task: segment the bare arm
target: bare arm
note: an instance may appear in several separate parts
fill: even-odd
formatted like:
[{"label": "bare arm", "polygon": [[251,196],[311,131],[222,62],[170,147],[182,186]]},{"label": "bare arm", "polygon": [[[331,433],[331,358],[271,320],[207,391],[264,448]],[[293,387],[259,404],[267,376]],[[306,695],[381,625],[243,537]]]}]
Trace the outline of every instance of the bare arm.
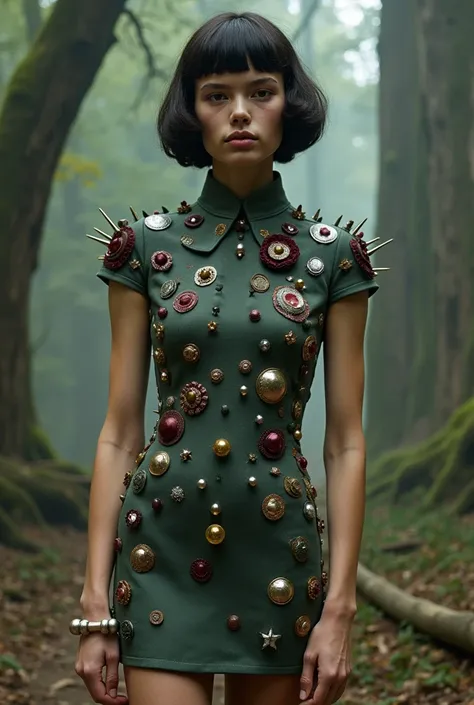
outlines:
[{"label": "bare arm", "polygon": [[362,410],[364,387],[364,354],[363,350],[367,313],[367,292],[360,292],[341,299],[330,307],[326,324],[325,353],[326,427],[324,446],[324,460],[327,482],[328,540],[330,559],[330,578],[325,610],[339,613],[356,614],[356,586],[357,566],[362,535],[365,506],[365,441],[362,426]]},{"label": "bare arm", "polygon": [[132,468],[136,457],[144,445],[144,409],[149,369],[150,355],[148,301],[140,294],[117,282],[109,282],[109,308],[112,340],[108,408],[104,424],[99,437],[92,479],[89,509],[88,542],[88,553],[85,580],[80,602],[85,618],[93,620],[107,618],[109,614],[109,589],[114,557],[113,545],[121,505],[120,496],[123,490],[123,479],[126,472]]}]

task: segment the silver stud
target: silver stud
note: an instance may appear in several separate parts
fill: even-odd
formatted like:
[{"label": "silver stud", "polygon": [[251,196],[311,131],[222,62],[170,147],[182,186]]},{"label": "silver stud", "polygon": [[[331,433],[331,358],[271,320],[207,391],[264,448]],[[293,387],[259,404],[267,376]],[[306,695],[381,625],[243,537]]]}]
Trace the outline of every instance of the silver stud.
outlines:
[{"label": "silver stud", "polygon": [[262,352],[266,352],[270,350],[271,346],[270,341],[266,339],[262,339],[259,344],[259,347]]},{"label": "silver stud", "polygon": [[255,417],[255,423],[259,425],[263,423],[263,416],[259,414]]},{"label": "silver stud", "polygon": [[315,519],[316,513],[314,505],[310,502],[306,502],[304,505],[303,509],[303,513],[305,517],[308,521],[312,521]]}]

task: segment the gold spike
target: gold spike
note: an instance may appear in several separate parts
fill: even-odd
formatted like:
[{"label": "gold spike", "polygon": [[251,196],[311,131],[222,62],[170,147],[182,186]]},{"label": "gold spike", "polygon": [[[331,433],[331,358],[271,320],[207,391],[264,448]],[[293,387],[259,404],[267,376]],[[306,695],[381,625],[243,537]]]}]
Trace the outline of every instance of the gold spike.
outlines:
[{"label": "gold spike", "polygon": [[343,215],[339,216],[339,217],[334,224],[335,226],[339,226],[341,221],[343,217]]},{"label": "gold spike", "polygon": [[98,233],[106,238],[110,241],[112,238],[113,237],[109,235],[103,231],[95,227],[94,226],[94,230]]},{"label": "gold spike", "polygon": [[352,234],[354,235],[359,232],[359,231],[367,221],[368,218],[365,218],[355,229]]},{"label": "gold spike", "polygon": [[384,246],[388,244],[393,241],[393,238],[391,238],[383,243],[367,251],[367,254],[370,256],[378,250],[382,248]]},{"label": "gold spike", "polygon": [[102,208],[99,208],[99,210],[104,217],[114,230],[114,232],[118,231],[119,229],[118,227],[105,212]]},{"label": "gold spike", "polygon": [[107,249],[109,245],[109,241],[101,239],[91,235],[87,234],[85,236],[91,239],[107,246]]},{"label": "gold spike", "polygon": [[130,206],[129,208],[136,223],[138,221],[138,217],[134,209]]},{"label": "gold spike", "polygon": [[367,240],[366,245],[369,245],[381,239],[379,238],[381,237],[377,237],[371,240],[372,241],[368,241]]},{"label": "gold spike", "polygon": [[316,222],[320,216],[321,211],[320,207],[316,212],[313,217],[313,218]]}]

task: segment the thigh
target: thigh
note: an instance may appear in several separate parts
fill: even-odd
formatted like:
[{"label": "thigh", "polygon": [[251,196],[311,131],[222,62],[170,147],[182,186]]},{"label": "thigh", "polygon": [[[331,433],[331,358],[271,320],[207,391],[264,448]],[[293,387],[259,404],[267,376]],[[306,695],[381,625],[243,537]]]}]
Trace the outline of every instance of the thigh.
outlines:
[{"label": "thigh", "polygon": [[300,679],[300,674],[294,675],[262,675],[226,674],[225,705],[299,705]]},{"label": "thigh", "polygon": [[125,679],[129,701],[129,705],[184,705],[211,705],[214,674],[202,674],[175,672],[153,669],[139,668],[124,666]]}]

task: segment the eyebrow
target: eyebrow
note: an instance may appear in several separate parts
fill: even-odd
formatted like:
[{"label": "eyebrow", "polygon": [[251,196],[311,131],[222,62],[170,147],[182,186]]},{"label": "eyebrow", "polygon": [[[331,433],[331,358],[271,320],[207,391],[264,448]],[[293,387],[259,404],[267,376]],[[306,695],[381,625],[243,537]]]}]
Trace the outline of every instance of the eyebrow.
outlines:
[{"label": "eyebrow", "polygon": [[[217,82],[210,82],[202,85],[200,90],[209,89],[230,89],[233,87],[228,84],[221,83]],[[253,86],[261,85],[269,82],[273,82],[278,85],[278,81],[272,77],[268,76],[266,77],[258,78],[250,81],[248,85]]]}]

